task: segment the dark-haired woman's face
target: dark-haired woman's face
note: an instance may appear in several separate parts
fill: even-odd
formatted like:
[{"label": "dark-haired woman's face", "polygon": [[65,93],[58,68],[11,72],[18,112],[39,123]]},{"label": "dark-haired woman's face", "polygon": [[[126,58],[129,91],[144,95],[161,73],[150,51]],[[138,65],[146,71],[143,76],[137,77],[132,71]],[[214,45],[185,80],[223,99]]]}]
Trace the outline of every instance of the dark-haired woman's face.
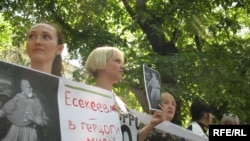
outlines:
[{"label": "dark-haired woman's face", "polygon": [[207,113],[207,124],[210,125],[214,122],[213,121],[214,117],[212,113]]},{"label": "dark-haired woman's face", "polygon": [[56,29],[52,26],[48,24],[44,23],[40,23],[33,26],[32,26],[27,35],[27,43],[26,50],[31,60],[31,62],[47,62],[52,63],[56,55],[61,53],[63,49],[63,47],[62,45],[58,45],[57,41],[58,41],[57,33]]}]

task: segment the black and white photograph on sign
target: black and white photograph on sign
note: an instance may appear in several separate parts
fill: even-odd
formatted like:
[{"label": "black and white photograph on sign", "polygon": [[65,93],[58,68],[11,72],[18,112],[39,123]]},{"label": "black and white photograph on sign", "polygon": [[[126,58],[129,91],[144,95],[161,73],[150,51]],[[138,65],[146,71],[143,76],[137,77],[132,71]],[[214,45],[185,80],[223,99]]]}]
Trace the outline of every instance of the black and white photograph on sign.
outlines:
[{"label": "black and white photograph on sign", "polygon": [[144,81],[146,92],[147,98],[149,105],[149,109],[152,110],[159,110],[158,104],[161,104],[162,99],[161,94],[161,86],[160,75],[158,71],[149,67],[144,64],[143,65],[143,69]]},{"label": "black and white photograph on sign", "polygon": [[4,62],[0,62],[0,140],[3,141],[59,141],[61,140],[58,108],[57,97],[58,86],[59,82],[59,78],[48,75],[38,72],[32,71],[23,67],[18,66]]}]

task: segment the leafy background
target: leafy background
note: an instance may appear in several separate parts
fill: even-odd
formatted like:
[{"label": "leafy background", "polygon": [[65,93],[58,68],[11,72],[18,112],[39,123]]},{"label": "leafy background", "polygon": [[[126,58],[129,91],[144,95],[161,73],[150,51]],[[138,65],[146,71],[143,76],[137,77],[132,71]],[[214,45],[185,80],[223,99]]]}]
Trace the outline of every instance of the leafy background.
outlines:
[{"label": "leafy background", "polygon": [[144,63],[160,72],[162,85],[162,91],[167,91],[173,94],[176,99],[178,105],[176,115],[173,122],[186,127],[190,120],[189,108],[192,101],[197,98],[201,98],[213,106],[216,125],[225,112],[232,112],[239,115],[242,124],[248,124],[250,121],[250,113],[249,109],[250,101],[250,36],[249,32],[250,22],[249,18],[250,10],[250,0],[190,0],[186,1],[180,0],[52,0],[48,1],[26,0],[5,0],[0,2],[0,48],[1,60],[7,61],[28,66],[29,60],[25,52],[25,36],[27,31],[32,24],[42,21],[48,21],[57,24],[63,31],[70,54],[70,59],[75,59],[80,58],[79,62],[81,66],[74,70],[72,79],[79,82],[84,82],[89,84],[93,84],[93,79],[87,75],[84,69],[85,60],[89,53],[96,47],[106,45],[115,46],[124,52],[126,61],[126,71],[123,81],[115,85],[114,91],[124,99],[131,108],[141,111],[148,112],[148,107],[145,94],[142,72],[142,64]]}]

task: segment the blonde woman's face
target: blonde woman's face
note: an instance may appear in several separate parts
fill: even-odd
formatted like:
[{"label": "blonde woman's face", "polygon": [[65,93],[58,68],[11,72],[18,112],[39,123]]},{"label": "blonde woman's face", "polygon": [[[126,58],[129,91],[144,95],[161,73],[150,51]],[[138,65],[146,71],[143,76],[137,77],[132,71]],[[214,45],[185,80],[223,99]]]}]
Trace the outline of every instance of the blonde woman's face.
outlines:
[{"label": "blonde woman's face", "polygon": [[222,124],[224,125],[238,125],[233,121],[227,121]]},{"label": "blonde woman's face", "polygon": [[170,98],[164,98],[162,102],[163,106],[165,106],[166,118],[166,120],[171,121],[174,117],[176,109],[176,105],[174,101]]},{"label": "blonde woman's face", "polygon": [[107,62],[106,67],[104,71],[105,73],[112,82],[115,83],[120,82],[122,79],[124,71],[124,65],[121,57],[111,57]]},{"label": "blonde woman's face", "polygon": [[32,62],[53,62],[54,58],[56,55],[61,53],[63,49],[63,47],[62,45],[58,45],[57,40],[58,40],[56,32],[56,29],[52,26],[48,24],[42,23],[41,23],[33,26],[32,26],[27,35],[27,43],[26,50]]}]

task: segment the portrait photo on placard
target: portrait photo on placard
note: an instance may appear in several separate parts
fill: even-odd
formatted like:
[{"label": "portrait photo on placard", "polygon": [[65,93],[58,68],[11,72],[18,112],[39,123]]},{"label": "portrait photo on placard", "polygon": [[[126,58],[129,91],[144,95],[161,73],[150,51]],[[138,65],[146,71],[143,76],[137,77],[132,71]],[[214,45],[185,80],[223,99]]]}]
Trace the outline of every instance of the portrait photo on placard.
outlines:
[{"label": "portrait photo on placard", "polygon": [[13,141],[50,141],[61,140],[60,131],[57,97],[58,86],[59,82],[59,78],[32,70],[27,68],[4,62],[0,62],[0,140]]},{"label": "portrait photo on placard", "polygon": [[144,64],[143,65],[143,72],[145,88],[148,102],[150,111],[151,110],[159,110],[158,104],[161,104],[162,99],[161,94],[161,86],[160,75],[158,71],[149,67]]}]

